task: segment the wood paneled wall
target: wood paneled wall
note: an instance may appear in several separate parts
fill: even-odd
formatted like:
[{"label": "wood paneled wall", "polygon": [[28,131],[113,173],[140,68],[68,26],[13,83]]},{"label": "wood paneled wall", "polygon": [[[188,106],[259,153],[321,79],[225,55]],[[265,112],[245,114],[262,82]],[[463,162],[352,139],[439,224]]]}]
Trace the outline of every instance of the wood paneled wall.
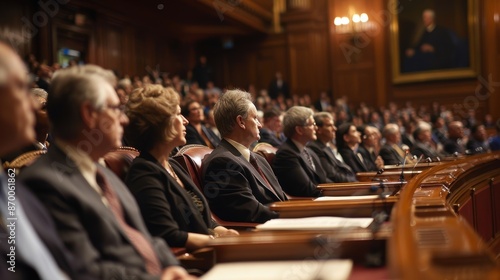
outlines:
[{"label": "wood paneled wall", "polygon": [[[32,52],[40,58],[52,63],[58,44],[57,38],[60,31],[68,32],[67,37],[73,32],[87,38],[87,61],[115,70],[122,74],[144,74],[146,66],[159,67],[161,71],[182,74],[193,68],[199,55],[205,54],[215,73],[214,78],[217,85],[246,88],[253,83],[257,89],[266,88],[276,72],[281,71],[291,87],[291,92],[301,95],[308,94],[315,100],[321,91],[331,91],[335,98],[346,95],[353,104],[364,102],[373,107],[383,106],[391,101],[401,104],[410,101],[416,105],[429,105],[433,100],[447,105],[461,114],[470,108],[475,110],[480,118],[488,112],[499,119],[500,89],[500,2],[493,0],[477,0],[479,8],[480,50],[481,69],[479,78],[403,84],[393,84],[391,76],[391,66],[390,31],[387,23],[379,21],[377,30],[363,36],[357,36],[335,33],[333,23],[334,17],[347,15],[351,12],[367,12],[373,20],[376,14],[388,10],[388,2],[384,0],[312,0],[307,7],[288,10],[281,15],[282,33],[277,34],[243,35],[231,37],[234,42],[233,49],[223,49],[220,34],[209,40],[184,36],[170,36],[166,33],[159,34],[156,26],[143,27],[139,24],[149,21],[125,17],[117,11],[96,8],[99,3],[75,0],[59,6],[59,12],[31,38],[31,43],[21,46],[22,55]],[[29,18],[42,8],[28,0],[1,3],[5,16],[0,19],[3,26],[22,33],[23,23],[21,19],[25,14]],[[75,27],[74,17],[77,12],[87,15],[87,24]]]}]

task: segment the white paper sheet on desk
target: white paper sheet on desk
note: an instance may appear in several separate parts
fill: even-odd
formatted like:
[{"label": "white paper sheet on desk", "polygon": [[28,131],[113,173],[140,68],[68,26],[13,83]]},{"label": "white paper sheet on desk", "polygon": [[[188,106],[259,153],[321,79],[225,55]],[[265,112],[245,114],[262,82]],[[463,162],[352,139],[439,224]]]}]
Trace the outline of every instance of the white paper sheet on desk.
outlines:
[{"label": "white paper sheet on desk", "polygon": [[372,222],[374,218],[354,218],[332,217],[325,217],[321,216],[319,217],[297,218],[291,218],[273,219],[268,221],[263,224],[255,226],[257,229],[262,230],[322,230],[339,228],[352,227],[360,227],[365,228],[369,226]]},{"label": "white paper sheet on desk", "polygon": [[203,276],[199,279],[206,280],[287,280],[291,279],[302,280],[314,280],[318,279],[327,280],[341,280],[348,279],[352,269],[352,260],[327,260],[325,261],[305,260],[303,261],[279,261],[257,262],[242,262],[218,264]]},{"label": "white paper sheet on desk", "polygon": [[364,195],[362,196],[325,196],[314,199],[316,201],[328,201],[347,200],[353,200],[372,199],[376,199],[380,198],[380,195]]}]

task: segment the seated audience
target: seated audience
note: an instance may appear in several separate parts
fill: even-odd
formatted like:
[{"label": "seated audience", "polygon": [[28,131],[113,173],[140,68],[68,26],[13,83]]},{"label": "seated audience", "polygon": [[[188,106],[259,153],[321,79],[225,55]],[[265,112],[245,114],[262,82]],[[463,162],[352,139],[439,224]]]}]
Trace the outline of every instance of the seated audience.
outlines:
[{"label": "seated audience", "polygon": [[204,123],[205,119],[204,111],[202,106],[196,101],[190,100],[183,106],[182,111],[182,115],[190,122],[186,127],[186,144],[198,144],[207,146],[213,149],[220,143],[220,139],[213,131],[206,127]]},{"label": "seated audience", "polygon": [[281,111],[274,108],[265,112],[264,111],[263,122],[263,126],[260,130],[260,138],[259,142],[268,143],[275,147],[277,147],[283,143],[286,139],[282,131]]},{"label": "seated audience", "polygon": [[[54,222],[41,202],[23,185],[16,179],[15,184],[15,197],[8,193],[12,178],[17,179],[13,170],[6,170],[0,169],[0,253],[2,257],[0,264],[0,279],[23,280],[39,279],[46,280],[85,279],[93,279],[83,267],[77,258],[78,254],[73,255],[66,249],[58,236]],[[35,137],[34,127],[35,123],[33,112],[32,103],[28,94],[28,80],[26,68],[23,62],[12,48],[2,39],[0,43],[0,157],[4,158],[6,154],[13,153],[34,141]],[[14,213],[8,209],[12,206],[12,198],[15,198],[15,209]],[[9,255],[13,255],[15,260],[11,263]],[[15,234],[14,239],[9,238],[12,233],[11,229]],[[8,219],[15,215],[15,221]],[[14,224],[14,228],[10,225]]]},{"label": "seated audience", "polygon": [[469,140],[466,145],[467,153],[468,154],[477,154],[489,152],[490,150],[487,137],[487,133],[484,125],[480,124],[476,124],[471,126],[470,130],[470,134],[471,138]]},{"label": "seated audience", "polygon": [[128,119],[124,113],[117,95],[113,88],[114,76],[111,71],[104,70],[97,66],[87,65],[67,68],[59,71],[52,81],[50,94],[47,101],[47,112],[55,139],[47,153],[21,173],[20,177],[45,205],[56,223],[59,237],[70,251],[81,259],[86,270],[92,274],[94,279],[193,279],[179,264],[177,260],[163,240],[151,237],[143,221],[137,204],[127,188],[113,172],[97,163],[98,159],[110,151],[120,146],[124,125],[128,123]]},{"label": "seated audience", "polygon": [[448,138],[444,144],[444,152],[449,155],[465,155],[465,149],[464,144],[462,139],[464,136],[464,130],[463,123],[459,121],[454,121],[448,124]]},{"label": "seated audience", "polygon": [[382,147],[380,151],[380,155],[386,165],[396,165],[405,163],[414,163],[415,161],[409,157],[412,157],[409,153],[409,147],[405,145],[401,145],[401,134],[399,126],[396,124],[390,123],[385,126],[382,132],[386,142]]},{"label": "seated audience", "polygon": [[358,150],[363,157],[365,165],[369,171],[377,171],[383,169],[384,165],[384,161],[378,154],[376,151],[380,144],[379,130],[375,127],[368,125],[362,125],[357,127],[357,129],[361,134],[362,141],[359,146]]},{"label": "seated audience", "polygon": [[237,235],[237,232],[218,225],[212,218],[207,202],[190,177],[175,160],[171,160],[169,156],[174,148],[185,144],[185,126],[189,122],[180,114],[179,95],[171,88],[164,88],[159,85],[150,85],[135,90],[130,96],[127,106],[127,115],[131,123],[125,128],[125,134],[132,145],[141,151],[139,156],[135,158],[128,172],[125,182],[136,199],[149,232],[154,236],[162,237],[171,247],[186,247],[191,250],[204,247],[213,236],[232,234]]},{"label": "seated audience", "polygon": [[357,181],[356,175],[348,165],[338,160],[335,156],[332,149],[332,142],[335,138],[335,133],[337,129],[334,124],[333,116],[330,113],[324,112],[314,114],[314,119],[318,128],[316,132],[317,136],[316,140],[308,142],[307,146],[317,155],[328,178],[334,182],[353,182]]},{"label": "seated audience", "polygon": [[340,125],[337,130],[336,135],[337,146],[342,157],[345,163],[350,166],[354,173],[371,171],[367,165],[364,163],[368,161],[363,155],[360,151],[359,148],[361,141],[361,135],[354,125],[347,122]]},{"label": "seated audience", "polygon": [[279,214],[270,210],[267,204],[277,201],[283,201],[287,199],[271,168],[265,158],[249,150],[250,146],[260,138],[259,133],[261,125],[257,117],[257,111],[252,101],[249,93],[239,90],[227,90],[220,98],[214,107],[214,116],[217,127],[222,137],[220,145],[209,155],[204,158],[202,164],[202,178],[204,194],[209,203],[211,209],[219,218],[230,221],[262,223],[270,219],[277,218]]},{"label": "seated audience", "polygon": [[284,116],[283,121],[284,132],[287,139],[279,148],[273,162],[273,170],[281,185],[286,193],[293,196],[308,197],[316,197],[321,196],[321,192],[317,187],[318,184],[332,182],[332,180],[328,179],[320,161],[316,154],[310,148],[306,147],[307,143],[317,139],[316,132],[316,124],[313,115],[313,111],[308,108],[300,106],[294,106],[287,111]]},{"label": "seated audience", "polygon": [[496,127],[497,135],[494,136],[489,139],[489,144],[491,151],[496,151],[500,150],[500,118],[496,123]]},{"label": "seated audience", "polygon": [[412,154],[418,157],[423,156],[424,158],[428,158],[433,161],[437,160],[440,155],[437,151],[432,145],[432,129],[431,125],[425,122],[420,122],[415,130],[413,134],[414,135],[415,143],[411,151]]}]

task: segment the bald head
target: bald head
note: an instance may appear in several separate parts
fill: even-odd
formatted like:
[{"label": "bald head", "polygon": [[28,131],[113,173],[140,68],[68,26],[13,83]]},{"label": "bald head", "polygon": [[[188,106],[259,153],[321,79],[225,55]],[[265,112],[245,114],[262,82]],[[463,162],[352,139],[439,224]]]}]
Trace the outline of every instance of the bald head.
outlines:
[{"label": "bald head", "polygon": [[454,139],[462,138],[464,135],[463,125],[462,122],[458,121],[454,121],[448,124],[448,134],[449,138]]}]

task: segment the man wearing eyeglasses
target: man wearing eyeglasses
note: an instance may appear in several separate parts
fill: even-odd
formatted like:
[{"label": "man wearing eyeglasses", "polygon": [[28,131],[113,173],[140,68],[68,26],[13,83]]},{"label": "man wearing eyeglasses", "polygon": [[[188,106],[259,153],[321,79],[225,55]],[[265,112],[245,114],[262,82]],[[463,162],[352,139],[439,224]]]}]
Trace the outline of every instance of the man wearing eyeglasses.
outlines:
[{"label": "man wearing eyeglasses", "polygon": [[283,120],[283,128],[285,136],[288,138],[279,148],[273,163],[273,169],[284,191],[289,195],[303,197],[317,197],[321,195],[321,191],[317,187],[318,184],[323,183],[332,182],[326,175],[316,154],[306,146],[308,142],[313,141],[317,139],[316,133],[317,127],[313,115],[313,111],[308,108],[300,106],[294,106],[285,113]]},{"label": "man wearing eyeglasses", "polygon": [[86,269],[91,272],[95,279],[192,279],[177,261],[164,241],[150,236],[141,217],[137,204],[125,185],[108,169],[97,164],[98,159],[110,151],[122,145],[123,126],[129,123],[113,86],[115,77],[112,73],[97,66],[87,65],[71,67],[58,71],[51,83],[51,92],[47,101],[47,113],[52,126],[54,140],[47,154],[23,171],[20,177],[43,202],[57,224],[58,234],[68,249],[81,259]]}]

